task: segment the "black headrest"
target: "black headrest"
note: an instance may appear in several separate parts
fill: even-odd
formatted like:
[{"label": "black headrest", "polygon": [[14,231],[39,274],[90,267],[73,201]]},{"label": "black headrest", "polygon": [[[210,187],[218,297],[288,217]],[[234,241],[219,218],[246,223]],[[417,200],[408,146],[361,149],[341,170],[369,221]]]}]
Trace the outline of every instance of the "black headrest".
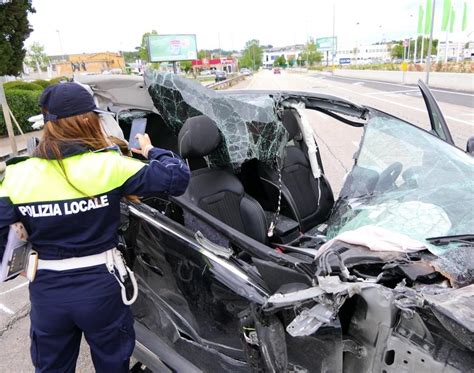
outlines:
[{"label": "black headrest", "polygon": [[289,134],[289,141],[296,137],[299,133],[300,132],[300,128],[298,124],[299,121],[299,117],[297,112],[293,109],[286,109],[283,111],[282,118],[282,122]]},{"label": "black headrest", "polygon": [[221,136],[215,122],[208,117],[203,115],[187,119],[180,131],[178,137],[179,153],[184,158],[197,158],[209,155],[214,150],[218,147],[221,141]]}]

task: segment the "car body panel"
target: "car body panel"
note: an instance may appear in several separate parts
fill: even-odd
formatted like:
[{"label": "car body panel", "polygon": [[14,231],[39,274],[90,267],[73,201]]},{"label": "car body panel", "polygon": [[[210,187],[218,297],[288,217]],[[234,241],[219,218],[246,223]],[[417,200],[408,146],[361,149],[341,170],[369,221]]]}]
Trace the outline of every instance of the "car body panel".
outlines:
[{"label": "car body panel", "polygon": [[[423,241],[428,233],[445,235],[468,227],[473,184],[467,176],[474,168],[471,157],[433,134],[370,107],[357,105],[337,97],[309,92],[261,91],[212,92],[172,76],[148,75],[145,89],[135,83],[114,86],[112,81],[88,81],[110,110],[119,107],[144,110],[151,124],[167,127],[170,144],[177,143],[177,133],[187,117],[203,114],[211,116],[226,139],[239,130],[244,138],[231,142],[244,156],[219,154],[208,158],[212,167],[222,161],[237,175],[249,161],[267,162],[283,156],[287,138],[282,131],[280,111],[294,104],[303,103],[307,109],[317,110],[364,131],[363,139],[332,215],[318,236],[301,235],[294,244],[298,252],[277,244],[257,242],[194,205],[183,197],[156,196],[123,206],[123,235],[127,244],[126,257],[140,282],[140,295],[132,308],[137,322],[137,357],[151,367],[161,367],[160,362],[175,371],[231,371],[366,372],[431,371],[458,372],[474,369],[472,338],[473,280],[472,245],[458,242],[442,248]],[[373,207],[383,205],[387,214],[399,215],[416,211],[424,213],[411,218],[416,225],[392,223],[394,227],[426,244],[428,250],[407,253],[394,248],[386,252],[371,250],[363,245],[339,243],[330,247],[327,254],[314,256],[320,246],[357,219],[379,224],[384,214]],[[149,92],[151,103],[142,97],[135,108],[127,103],[125,97],[136,90]],[[423,226],[430,217],[423,204],[438,205],[438,225]],[[403,164],[400,173],[384,172],[395,161]],[[273,140],[272,151],[259,150],[258,145]],[[389,180],[382,189],[377,183],[385,178]],[[107,94],[107,83],[117,95]],[[126,124],[125,117],[118,115],[121,126]],[[447,215],[451,226],[443,225]],[[414,233],[420,225],[426,230]],[[219,243],[212,241],[218,235]]]}]

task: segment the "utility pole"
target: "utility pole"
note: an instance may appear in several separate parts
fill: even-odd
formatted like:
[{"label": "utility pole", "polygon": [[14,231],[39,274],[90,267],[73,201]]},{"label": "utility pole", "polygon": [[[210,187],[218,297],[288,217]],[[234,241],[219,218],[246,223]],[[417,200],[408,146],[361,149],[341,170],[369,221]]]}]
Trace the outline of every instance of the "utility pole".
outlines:
[{"label": "utility pole", "polygon": [[335,45],[335,0],[333,0],[333,15],[332,40],[332,65],[334,68],[334,61],[336,53],[337,47],[337,45]]},{"label": "utility pole", "polygon": [[426,85],[429,86],[429,76],[431,60],[431,54],[433,34],[434,23],[435,9],[436,0],[433,0],[432,13],[431,18],[431,22],[430,35],[426,64]]},{"label": "utility pole", "polygon": [[57,34],[58,34],[58,38],[60,47],[61,55],[62,55],[62,59],[66,59],[63,57],[65,57],[63,47],[61,38],[60,34],[60,30],[56,30]]},{"label": "utility pole", "polygon": [[407,59],[410,60],[410,50],[411,40],[411,36],[408,40],[408,46]]},{"label": "utility pole", "polygon": [[416,35],[415,43],[414,48],[414,62],[416,65],[417,55],[417,45],[418,35]]}]

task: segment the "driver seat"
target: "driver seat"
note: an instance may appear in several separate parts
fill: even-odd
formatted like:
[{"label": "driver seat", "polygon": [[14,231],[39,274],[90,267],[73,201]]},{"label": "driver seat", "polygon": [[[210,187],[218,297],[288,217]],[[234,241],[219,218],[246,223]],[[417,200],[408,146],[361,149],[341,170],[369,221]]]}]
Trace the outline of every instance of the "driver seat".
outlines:
[{"label": "driver seat", "polygon": [[[192,171],[189,184],[183,198],[233,228],[262,243],[266,242],[267,223],[264,211],[257,201],[245,193],[242,183],[230,170],[210,168],[206,167]],[[182,157],[189,160],[201,158],[210,154],[221,145],[222,139],[216,124],[206,116],[202,115],[187,119],[178,135],[179,152]]]},{"label": "driver seat", "polygon": [[[281,212],[285,215],[294,219],[299,223],[301,233],[311,234],[313,228],[327,220],[334,204],[334,197],[330,184],[323,174],[317,180],[313,176],[306,146],[302,140],[299,123],[300,118],[295,109],[285,109],[282,116],[282,122],[288,133],[289,141],[293,141],[294,145],[286,146],[283,166],[281,170],[282,206]],[[275,170],[263,164],[259,164],[258,172],[267,198],[268,208],[275,211],[278,203],[279,187],[279,175]]]}]

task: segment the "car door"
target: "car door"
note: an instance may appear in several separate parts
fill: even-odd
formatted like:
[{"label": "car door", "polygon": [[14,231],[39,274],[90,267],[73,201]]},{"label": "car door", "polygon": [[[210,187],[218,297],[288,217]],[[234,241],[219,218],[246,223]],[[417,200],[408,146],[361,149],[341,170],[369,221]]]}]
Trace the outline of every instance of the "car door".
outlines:
[{"label": "car door", "polygon": [[427,108],[431,126],[431,130],[433,134],[452,145],[455,145],[447,124],[439,106],[432,93],[426,84],[422,80],[418,80],[418,85],[420,89]]}]

